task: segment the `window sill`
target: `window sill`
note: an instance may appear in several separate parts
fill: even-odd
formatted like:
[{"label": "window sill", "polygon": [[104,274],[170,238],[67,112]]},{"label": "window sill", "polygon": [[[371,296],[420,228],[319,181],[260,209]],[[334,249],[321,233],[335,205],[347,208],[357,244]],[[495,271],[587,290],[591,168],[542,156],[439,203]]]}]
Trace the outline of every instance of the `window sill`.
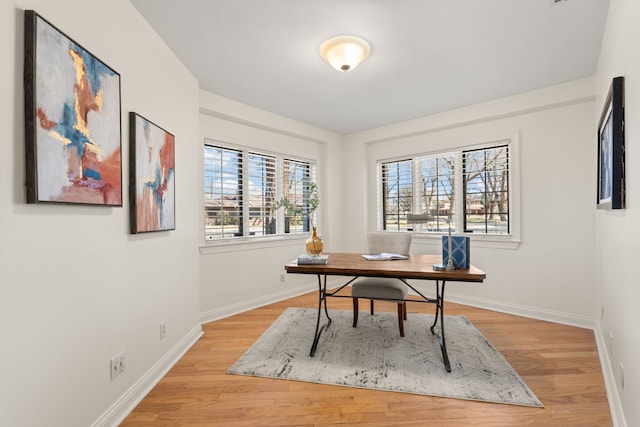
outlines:
[{"label": "window sill", "polygon": [[[513,236],[509,235],[504,236],[492,235],[484,235],[462,234],[471,238],[471,247],[484,248],[515,250],[520,246],[522,240],[517,239]],[[435,245],[440,245],[443,234],[435,234],[413,233],[413,240],[422,244]]]},{"label": "window sill", "polygon": [[199,246],[200,255],[205,255],[223,253],[244,251],[258,249],[264,249],[276,247],[282,247],[294,245],[298,245],[308,239],[309,235],[307,232],[293,235],[283,235],[264,237],[249,237],[207,241]]}]

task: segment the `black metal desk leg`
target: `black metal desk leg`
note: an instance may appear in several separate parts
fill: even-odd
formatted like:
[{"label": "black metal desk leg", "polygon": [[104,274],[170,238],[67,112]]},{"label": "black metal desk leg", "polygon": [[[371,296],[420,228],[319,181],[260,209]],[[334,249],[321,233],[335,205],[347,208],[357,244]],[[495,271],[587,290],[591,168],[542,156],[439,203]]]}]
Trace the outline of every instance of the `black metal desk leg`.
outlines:
[{"label": "black metal desk leg", "polygon": [[[310,357],[313,357],[315,354],[320,336],[323,330],[331,324],[332,320],[329,316],[327,307],[326,286],[326,274],[323,282],[321,275],[317,274],[318,279],[319,295],[317,317],[316,328],[315,330],[313,343],[310,352]],[[322,310],[323,300],[324,302],[324,306],[325,314],[329,322],[320,328],[320,319],[322,314]]]},{"label": "black metal desk leg", "polygon": [[324,275],[323,284],[323,291],[322,291],[324,298],[324,308],[327,319],[329,319],[329,323],[331,323],[331,319],[328,312],[327,304],[326,289],[326,285],[327,277],[328,276]]},{"label": "black metal desk leg", "polygon": [[434,321],[431,327],[432,334],[433,332],[434,334],[434,329],[436,325],[438,323],[439,315],[440,311],[441,313],[441,304],[440,287],[439,285],[440,281],[436,279],[436,309],[434,319]]},{"label": "black metal desk leg", "polygon": [[[434,329],[439,319],[440,321],[440,336],[438,336],[438,341],[440,345],[443,357],[443,361],[447,372],[451,372],[451,368],[447,350],[446,347],[445,328],[444,323],[444,301],[445,281],[443,280],[440,288],[440,281],[436,281],[437,297],[436,308],[436,312],[434,324],[431,327],[431,331],[434,335],[435,333]],[[440,317],[438,320],[438,313]]]}]

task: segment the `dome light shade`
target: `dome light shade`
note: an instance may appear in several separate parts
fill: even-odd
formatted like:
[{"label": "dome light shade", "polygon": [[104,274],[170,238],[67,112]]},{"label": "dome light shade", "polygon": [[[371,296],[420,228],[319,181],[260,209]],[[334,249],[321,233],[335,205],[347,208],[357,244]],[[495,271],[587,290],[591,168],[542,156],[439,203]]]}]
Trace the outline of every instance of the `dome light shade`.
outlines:
[{"label": "dome light shade", "polygon": [[355,68],[368,57],[371,49],[369,44],[364,40],[355,36],[338,36],[325,41],[320,47],[319,51],[322,58],[334,68],[339,71],[347,72]]}]

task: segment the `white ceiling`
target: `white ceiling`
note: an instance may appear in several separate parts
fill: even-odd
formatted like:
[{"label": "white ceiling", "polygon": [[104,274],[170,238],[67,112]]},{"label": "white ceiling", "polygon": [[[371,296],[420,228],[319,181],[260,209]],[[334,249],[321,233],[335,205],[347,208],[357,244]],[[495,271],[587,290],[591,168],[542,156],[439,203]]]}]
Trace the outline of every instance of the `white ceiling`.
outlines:
[{"label": "white ceiling", "polygon": [[[595,74],[609,0],[566,0],[554,5],[552,0],[165,0],[130,0],[193,74],[203,89],[225,97],[322,128],[344,134],[377,127],[573,80]],[[317,52],[323,40],[343,33],[364,37],[372,46],[371,56],[357,68],[347,73],[338,72],[325,63]]]}]

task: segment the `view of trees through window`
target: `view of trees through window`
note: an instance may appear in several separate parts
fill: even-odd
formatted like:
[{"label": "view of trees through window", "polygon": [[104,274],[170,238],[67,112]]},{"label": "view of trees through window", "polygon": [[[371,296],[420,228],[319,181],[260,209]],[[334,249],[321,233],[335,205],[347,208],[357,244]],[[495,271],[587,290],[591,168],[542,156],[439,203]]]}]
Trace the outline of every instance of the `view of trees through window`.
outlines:
[{"label": "view of trees through window", "polygon": [[509,189],[509,143],[502,143],[489,147],[421,156],[409,159],[379,163],[382,210],[380,213],[383,230],[408,230],[428,232],[446,232],[449,227],[456,232],[468,232],[488,234],[510,234]]},{"label": "view of trees through window", "polygon": [[464,227],[465,231],[493,234],[502,234],[509,233],[509,165],[508,146],[501,146],[493,148],[469,151],[463,153],[463,174],[465,198]]},{"label": "view of trees through window", "polygon": [[284,197],[300,208],[302,212],[306,212],[309,184],[315,179],[314,167],[310,162],[288,159],[275,155],[213,145],[204,145],[204,174],[205,228],[206,239],[211,240],[253,236],[263,236],[287,233],[305,232],[309,230],[309,219],[307,215],[288,217],[285,212],[279,215],[276,202]]},{"label": "view of trees through window", "polygon": [[308,210],[309,205],[308,202],[310,190],[310,183],[313,182],[311,166],[310,163],[287,159],[285,158],[283,168],[284,184],[283,193],[283,197],[296,207],[299,214],[295,215],[285,210],[285,233],[292,232],[305,232],[310,231],[311,226],[310,222],[314,218],[310,218]]}]

